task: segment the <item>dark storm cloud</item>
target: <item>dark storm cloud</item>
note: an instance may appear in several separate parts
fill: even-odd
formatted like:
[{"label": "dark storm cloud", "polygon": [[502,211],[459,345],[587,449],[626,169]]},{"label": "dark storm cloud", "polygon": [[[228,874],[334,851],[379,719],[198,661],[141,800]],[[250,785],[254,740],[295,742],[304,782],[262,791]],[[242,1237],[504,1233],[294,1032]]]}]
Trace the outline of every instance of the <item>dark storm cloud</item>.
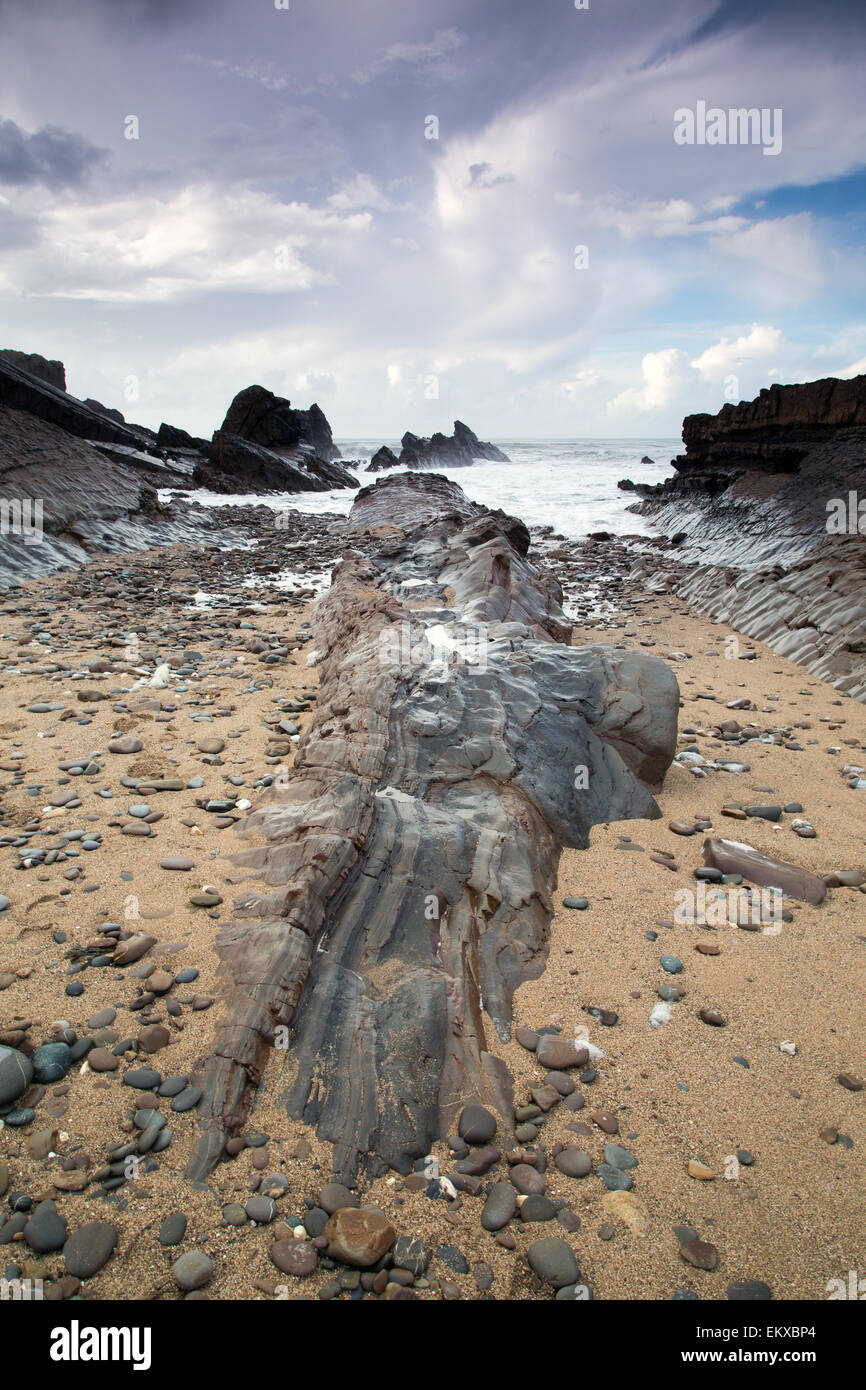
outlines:
[{"label": "dark storm cloud", "polygon": [[[114,20],[123,19],[138,23],[165,26],[213,12],[219,6],[220,0],[82,0],[79,9]],[[25,12],[30,16],[38,17],[56,10],[56,6],[48,0],[9,0],[0,0],[0,17],[17,12]]]},{"label": "dark storm cloud", "polygon": [[32,133],[25,132],[13,120],[0,120],[0,183],[15,186],[41,184],[54,189],[80,184],[105,157],[106,152],[91,144],[77,133],[47,125]]}]

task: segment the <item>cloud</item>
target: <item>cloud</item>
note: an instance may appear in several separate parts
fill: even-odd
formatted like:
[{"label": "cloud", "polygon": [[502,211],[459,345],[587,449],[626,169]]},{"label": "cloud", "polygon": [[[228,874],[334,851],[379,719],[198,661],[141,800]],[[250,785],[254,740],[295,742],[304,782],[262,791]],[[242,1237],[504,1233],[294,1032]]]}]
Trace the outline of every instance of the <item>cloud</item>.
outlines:
[{"label": "cloud", "polygon": [[336,210],[342,211],[369,208],[380,211],[390,210],[394,205],[370,175],[363,173],[358,173],[327,200],[329,205]]},{"label": "cloud", "polygon": [[640,387],[627,389],[608,403],[607,410],[609,415],[645,414],[666,409],[681,391],[693,370],[686,353],[679,348],[668,348],[645,354],[640,365],[644,384]]},{"label": "cloud", "polygon": [[223,75],[229,75],[252,81],[271,91],[278,91],[287,88],[289,80],[287,74],[272,61],[258,59],[243,63],[232,63],[224,59],[208,58],[196,53],[191,53],[186,56],[186,61],[202,67],[212,69]]},{"label": "cloud", "polygon": [[490,163],[485,161],[475,163],[469,166],[469,185],[474,188],[484,189],[494,187],[501,184],[514,182],[513,174],[497,174]]},{"label": "cloud", "polygon": [[785,345],[783,333],[779,329],[755,323],[747,335],[742,335],[732,342],[724,336],[719,343],[708,348],[692,361],[691,365],[707,380],[717,380],[727,375],[741,371],[745,365],[757,363],[764,364],[779,359]]},{"label": "cloud", "polygon": [[466,43],[466,36],[454,27],[439,31],[431,40],[416,42],[398,42],[389,46],[381,57],[366,65],[356,68],[352,75],[354,82],[364,85],[388,74],[406,75],[410,73],[415,79],[425,76],[439,81],[456,79],[458,72],[456,67],[449,59]]},{"label": "cloud", "polygon": [[79,134],[53,126],[45,126],[30,134],[8,119],[0,121],[0,183],[16,186],[42,184],[51,189],[59,189],[81,184],[104,159],[107,152],[96,147]]},{"label": "cloud", "polygon": [[280,295],[333,283],[342,245],[356,243],[369,227],[369,214],[357,212],[344,216],[300,202],[284,203],[264,193],[242,190],[237,193],[211,184],[189,187],[170,197],[126,196],[71,208],[44,204],[38,216],[40,243],[6,257],[0,277],[0,289],[7,294],[139,304],[167,302],[195,294],[245,291]]}]

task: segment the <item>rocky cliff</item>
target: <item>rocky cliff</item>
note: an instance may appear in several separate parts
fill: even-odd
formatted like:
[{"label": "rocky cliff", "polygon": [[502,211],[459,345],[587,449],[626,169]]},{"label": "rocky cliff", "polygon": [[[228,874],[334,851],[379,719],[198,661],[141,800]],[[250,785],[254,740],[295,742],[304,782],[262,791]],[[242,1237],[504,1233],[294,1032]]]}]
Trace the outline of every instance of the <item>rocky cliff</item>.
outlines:
[{"label": "rocky cliff", "polygon": [[[179,498],[169,507],[158,504],[157,488],[170,489],[181,495],[201,485],[229,495],[261,491],[300,492],[359,487],[358,480],[336,461],[329,423],[316,405],[308,411],[283,411],[290,405],[254,386],[236,397],[226,418],[239,428],[279,441],[273,450],[223,429],[208,443],[165,423],[158,433],[127,422],[121,413],[93,399],[79,400],[66,392],[64,365],[28,353],[0,351],[0,586],[83,563],[97,552],[121,552],[181,541],[211,541],[217,518]],[[264,409],[263,396],[268,396],[275,409]]]},{"label": "rocky cliff", "polygon": [[847,380],[827,379],[802,385],[769,387],[752,402],[725,406],[716,416],[694,415],[684,421],[685,454],[672,461],[676,474],[655,488],[625,482],[642,500],[635,508],[677,544],[676,558],[668,556],[662,565],[647,556],[637,564],[649,587],[672,587],[703,610],[772,647],[858,698],[866,698],[866,374]]}]

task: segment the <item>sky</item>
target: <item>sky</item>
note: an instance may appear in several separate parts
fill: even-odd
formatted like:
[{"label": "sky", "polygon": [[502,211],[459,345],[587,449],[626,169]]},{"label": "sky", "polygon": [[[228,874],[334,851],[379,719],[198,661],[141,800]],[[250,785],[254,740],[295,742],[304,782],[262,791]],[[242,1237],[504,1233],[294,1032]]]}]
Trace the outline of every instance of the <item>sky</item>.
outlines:
[{"label": "sky", "polygon": [[[445,428],[460,417],[486,438],[676,436],[684,415],[751,398],[765,385],[866,372],[866,101],[866,7],[857,0],[585,0],[370,0],[0,0],[0,344],[64,360],[71,393],[94,397],[155,429],[163,419],[209,438],[236,392],[255,381],[303,406],[318,400],[338,437],[386,439]],[[766,133],[755,143],[737,143],[729,110],[766,111]]]}]

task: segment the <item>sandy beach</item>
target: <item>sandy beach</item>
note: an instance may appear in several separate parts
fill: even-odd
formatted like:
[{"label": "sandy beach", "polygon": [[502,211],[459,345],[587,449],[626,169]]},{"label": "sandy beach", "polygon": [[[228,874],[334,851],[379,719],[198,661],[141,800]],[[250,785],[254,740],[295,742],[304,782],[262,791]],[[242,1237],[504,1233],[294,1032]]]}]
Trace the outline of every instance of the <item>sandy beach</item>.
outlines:
[{"label": "sandy beach", "polygon": [[[197,1185],[182,1176],[196,1133],[195,1109],[173,1113],[170,1097],[122,1085],[124,1072],[153,1065],[162,1078],[188,1076],[209,1044],[222,1001],[215,940],[245,877],[232,863],[249,803],[274,794],[255,784],[291,763],[296,736],[275,727],[281,718],[303,734],[315,703],[316,673],[303,652],[311,603],[267,587],[212,611],[192,603],[199,584],[196,553],[178,549],[97,563],[103,595],[117,574],[114,607],[94,602],[91,569],[30,583],[4,603],[0,743],[4,806],[1,889],[10,901],[0,920],[0,1035],[45,1044],[65,1025],[109,1054],[128,1039],[114,1070],[96,1071],[83,1055],[55,1084],[32,1086],[15,1104],[35,1110],[32,1121],[0,1130],[0,1183],[37,1204],[49,1198],[72,1229],[90,1221],[114,1225],[118,1248],[99,1273],[71,1282],[59,1249],[40,1252],[12,1233],[3,1261],[54,1292],[102,1299],[183,1298],[171,1266],[190,1250],[213,1261],[212,1277],[185,1297],[239,1299],[392,1296],[407,1283],[419,1298],[550,1298],[524,1257],[530,1243],[552,1233],[569,1242],[585,1289],[598,1299],[724,1298],[730,1285],[762,1280],[777,1299],[824,1299],[829,1282],[864,1262],[863,1097],[836,1079],[863,1074],[862,990],[866,897],[859,887],[833,887],[820,907],[785,900],[790,918],[774,933],[677,921],[677,890],[693,888],[704,833],[675,834],[669,823],[712,822],[712,833],[740,840],[820,875],[864,866],[864,812],[841,772],[866,746],[866,710],[757,643],[739,639],[756,660],[726,659],[731,632],[669,600],[623,588],[619,614],[574,633],[574,642],[640,644],[672,665],[681,686],[680,741],[712,761],[726,747],[712,731],[725,717],[790,731],[800,750],[755,741],[727,752],[751,765],[748,773],[694,772],[675,762],[658,797],[661,819],[596,826],[588,850],[562,853],[547,969],[516,992],[515,1027],[554,1030],[602,1050],[586,1079],[572,1072],[571,1095],[548,1111],[539,1137],[548,1209],[539,1221],[516,1218],[498,1235],[481,1228],[485,1178],[452,1201],[430,1201],[422,1175],[380,1177],[356,1194],[404,1236],[422,1241],[430,1263],[396,1277],[348,1269],[324,1256],[304,1278],[280,1273],[268,1253],[280,1239],[322,1243],[319,1194],[331,1178],[331,1149],[279,1105],[291,1054],[273,1050],[247,1131],[255,1141]],[[142,660],[169,662],[168,687],[133,689],[135,672],[87,670],[110,655],[122,661],[133,577],[159,574],[161,610],[142,613]],[[157,939],[137,965],[67,972],[107,922]],[[105,1164],[146,1119],[148,1106],[164,1114],[172,1142],[113,1188]],[[573,1178],[556,1167],[557,1151],[575,1145],[598,1166],[612,1142],[634,1159],[632,1191],[608,1191],[595,1175]],[[487,1019],[487,1043],[514,1074],[516,1108],[531,1105],[545,1070],[517,1039],[504,1045]],[[83,829],[96,848],[15,870],[26,827],[33,846],[62,846],[64,833]],[[736,820],[721,814],[729,804],[801,803],[802,815]],[[662,1027],[649,1025],[660,985],[683,991]],[[680,1253],[689,1236],[717,1250],[712,1269],[698,1268]],[[244,1204],[268,1191],[277,1193],[274,1221],[250,1221]],[[140,793],[127,783],[177,777],[182,789]],[[166,1217],[186,1218],[178,1244],[163,1245]],[[167,1044],[147,1054],[140,1034],[165,1027]],[[144,806],[151,807],[150,834],[124,832]],[[67,777],[58,764],[92,759],[98,769]],[[132,753],[106,751],[118,736],[142,742]],[[444,1141],[433,1149],[446,1175],[455,1158]],[[815,838],[800,838],[790,826],[798,818],[814,826]],[[718,1010],[725,1026],[707,1026],[697,1010]],[[666,974],[661,955],[678,956],[682,972]],[[204,891],[220,901],[195,907],[189,898]],[[583,911],[561,905],[570,896],[589,900]],[[107,1010],[116,1016],[96,1030],[89,1022]],[[259,663],[269,646],[279,653],[271,668]],[[137,1006],[154,975],[161,988]],[[748,696],[749,712],[725,708]],[[81,806],[56,805],[73,793]]]}]

